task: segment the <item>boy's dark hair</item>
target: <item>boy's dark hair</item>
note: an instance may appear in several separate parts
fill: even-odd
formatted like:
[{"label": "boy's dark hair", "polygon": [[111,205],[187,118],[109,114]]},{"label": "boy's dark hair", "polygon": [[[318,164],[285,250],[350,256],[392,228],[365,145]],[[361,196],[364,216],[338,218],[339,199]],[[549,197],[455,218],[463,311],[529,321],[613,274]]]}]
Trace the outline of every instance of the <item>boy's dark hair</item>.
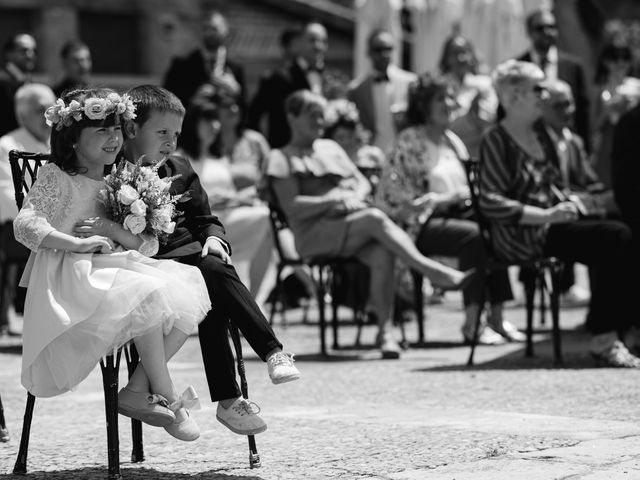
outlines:
[{"label": "boy's dark hair", "polygon": [[[86,115],[82,115],[79,121],[74,120],[69,126],[64,126],[59,129],[55,126],[52,127],[50,140],[51,148],[51,153],[50,162],[55,164],[62,170],[71,175],[75,175],[79,173],[84,173],[86,169],[77,165],[77,159],[74,147],[78,140],[81,132],[84,128],[91,127],[109,127],[121,124],[121,119],[119,115],[114,112],[104,119],[98,120],[91,120]],[[110,94],[116,92],[108,88],[99,88],[97,89],[79,89],[70,91],[64,94],[62,98],[66,105],[75,100],[81,103],[88,98],[105,98]]]},{"label": "boy's dark hair", "polygon": [[126,92],[133,102],[136,107],[136,117],[134,121],[141,126],[147,121],[153,112],[166,113],[174,113],[182,117],[185,115],[185,107],[175,94],[164,88],[154,85],[140,85],[133,88]]}]

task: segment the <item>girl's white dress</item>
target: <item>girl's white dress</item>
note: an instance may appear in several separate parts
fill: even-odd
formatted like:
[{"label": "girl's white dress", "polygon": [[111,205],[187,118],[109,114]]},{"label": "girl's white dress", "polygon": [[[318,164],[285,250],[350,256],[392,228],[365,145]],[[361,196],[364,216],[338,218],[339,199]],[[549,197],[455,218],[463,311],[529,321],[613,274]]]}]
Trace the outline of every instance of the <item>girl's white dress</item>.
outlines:
[{"label": "girl's white dress", "polygon": [[161,326],[165,335],[174,327],[189,335],[211,307],[207,289],[200,271],[195,267],[181,264],[171,260],[157,260],[149,258],[157,252],[158,242],[154,237],[145,239],[139,250],[107,254],[84,254],[39,247],[43,239],[54,230],[70,234],[78,220],[106,215],[97,194],[105,185],[82,175],[69,175],[52,163],[42,166],[20,212],[13,223],[17,240],[33,250],[20,284],[28,288],[24,314],[22,384],[33,396],[44,397],[58,395],[75,387],[91,372],[101,357],[134,338]]}]

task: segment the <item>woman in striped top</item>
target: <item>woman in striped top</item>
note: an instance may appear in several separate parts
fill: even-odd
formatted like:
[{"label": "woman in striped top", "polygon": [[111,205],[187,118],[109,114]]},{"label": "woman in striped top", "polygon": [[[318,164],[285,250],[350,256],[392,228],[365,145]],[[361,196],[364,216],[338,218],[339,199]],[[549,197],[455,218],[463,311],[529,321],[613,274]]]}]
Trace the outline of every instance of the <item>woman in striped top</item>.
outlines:
[{"label": "woman in striped top", "polygon": [[[633,317],[633,291],[637,289],[638,282],[634,275],[638,270],[636,253],[632,249],[632,236],[628,228],[620,222],[600,219],[578,219],[578,208],[561,193],[562,183],[556,151],[552,142],[540,123],[541,99],[547,94],[541,82],[545,75],[535,64],[511,60],[498,66],[494,74],[495,87],[505,111],[505,118],[485,136],[481,145],[480,205],[485,215],[492,221],[491,230],[495,252],[507,261],[529,260],[542,256],[552,256],[571,262],[579,262],[589,266],[592,273],[592,299],[586,325],[593,335],[590,348],[599,363],[611,366],[640,368],[640,359],[631,354],[619,338],[640,320],[637,314]],[[640,343],[634,339],[630,348],[640,348]]]}]

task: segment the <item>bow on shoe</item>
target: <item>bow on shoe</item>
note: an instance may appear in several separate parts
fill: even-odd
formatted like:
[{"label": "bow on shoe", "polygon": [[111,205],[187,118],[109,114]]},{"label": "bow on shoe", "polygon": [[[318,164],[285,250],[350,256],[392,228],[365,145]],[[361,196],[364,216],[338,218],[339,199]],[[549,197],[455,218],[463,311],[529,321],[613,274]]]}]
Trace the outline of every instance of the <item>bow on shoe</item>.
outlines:
[{"label": "bow on shoe", "polygon": [[199,398],[195,390],[192,386],[188,386],[185,390],[176,401],[170,404],[169,407],[174,412],[182,408],[190,410],[197,410],[201,409]]},{"label": "bow on shoe", "polygon": [[164,396],[157,394],[149,394],[146,398],[147,403],[151,405],[156,404],[166,408],[167,408],[171,407],[168,401]]}]

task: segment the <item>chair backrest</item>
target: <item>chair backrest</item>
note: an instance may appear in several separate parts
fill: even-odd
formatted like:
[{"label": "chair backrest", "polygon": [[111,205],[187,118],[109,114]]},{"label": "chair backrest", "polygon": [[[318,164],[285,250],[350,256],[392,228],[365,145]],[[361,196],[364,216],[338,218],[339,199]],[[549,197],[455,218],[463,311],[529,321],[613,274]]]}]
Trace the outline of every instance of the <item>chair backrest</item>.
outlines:
[{"label": "chair backrest", "polygon": [[9,153],[9,158],[11,169],[16,202],[18,209],[22,208],[23,202],[26,195],[37,177],[38,169],[49,160],[50,155],[46,153],[39,153],[25,152],[12,149]]},{"label": "chair backrest", "polygon": [[480,197],[480,163],[478,158],[468,158],[462,161],[464,166],[468,184],[469,186],[473,212],[476,220],[486,253],[490,257],[495,258],[495,253],[491,236],[490,227],[490,223],[481,210],[479,201]]},{"label": "chair backrest", "polygon": [[286,216],[279,203],[271,182],[267,179],[265,191],[267,192],[267,202],[269,210],[274,243],[280,259],[286,262],[302,262],[295,249],[293,234],[287,222]]}]

